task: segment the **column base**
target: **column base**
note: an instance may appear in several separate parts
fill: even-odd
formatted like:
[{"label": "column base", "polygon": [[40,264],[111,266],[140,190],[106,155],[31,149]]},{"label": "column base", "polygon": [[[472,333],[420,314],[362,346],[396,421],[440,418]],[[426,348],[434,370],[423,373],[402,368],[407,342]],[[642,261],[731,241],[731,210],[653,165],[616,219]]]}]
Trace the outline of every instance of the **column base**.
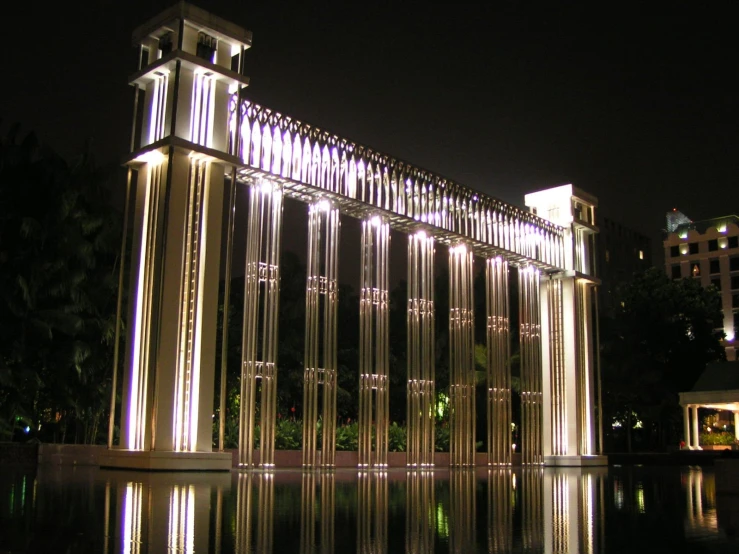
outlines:
[{"label": "column base", "polygon": [[101,468],[125,469],[132,469],[146,471],[230,471],[232,467],[232,454],[228,452],[184,452],[162,451],[139,451],[116,449],[112,449],[100,454],[99,461]]},{"label": "column base", "polygon": [[601,455],[578,455],[570,456],[567,455],[563,456],[544,456],[544,465],[548,467],[587,467],[608,466],[608,460],[607,456]]}]

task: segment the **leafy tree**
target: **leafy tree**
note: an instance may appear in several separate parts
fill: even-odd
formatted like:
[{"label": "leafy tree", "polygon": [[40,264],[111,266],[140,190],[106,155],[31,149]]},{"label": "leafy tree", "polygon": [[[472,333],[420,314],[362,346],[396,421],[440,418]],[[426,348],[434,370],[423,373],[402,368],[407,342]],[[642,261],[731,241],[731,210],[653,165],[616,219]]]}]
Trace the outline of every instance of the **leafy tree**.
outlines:
[{"label": "leafy tree", "polygon": [[663,447],[669,443],[677,444],[681,418],[677,393],[690,390],[708,362],[726,359],[720,341],[724,332],[715,330],[720,317],[720,296],[714,288],[704,288],[694,279],[670,280],[661,270],[651,269],[634,276],[632,281],[618,289],[618,306],[613,316],[603,318],[601,324],[601,345],[605,427],[610,427],[610,422],[619,421],[626,430],[626,449],[632,449],[632,429],[636,424],[635,417],[641,422],[646,447]]},{"label": "leafy tree", "polygon": [[116,259],[119,231],[104,185],[110,174],[95,167],[88,155],[70,166],[38,142],[32,133],[19,141],[17,125],[0,144],[0,437],[8,438],[19,420],[34,430],[41,426],[43,439],[67,440],[67,430],[74,433],[74,441],[94,442],[107,405],[111,354],[115,317],[117,274]]}]

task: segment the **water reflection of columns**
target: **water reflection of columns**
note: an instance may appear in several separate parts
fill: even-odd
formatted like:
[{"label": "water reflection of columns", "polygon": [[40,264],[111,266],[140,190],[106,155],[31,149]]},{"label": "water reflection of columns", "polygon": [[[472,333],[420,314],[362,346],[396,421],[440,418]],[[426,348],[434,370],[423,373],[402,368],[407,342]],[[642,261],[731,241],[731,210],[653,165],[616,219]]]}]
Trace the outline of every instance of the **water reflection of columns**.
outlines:
[{"label": "water reflection of columns", "polygon": [[[235,553],[240,554],[249,554],[253,552],[268,553],[273,551],[274,492],[274,474],[270,472],[262,473],[238,473],[235,545]],[[256,514],[257,526],[255,543],[253,535],[252,525],[255,515],[253,511],[254,504],[253,500],[254,488],[256,488],[258,497]]]},{"label": "water reflection of columns", "polygon": [[542,489],[543,479],[543,470],[538,468],[524,468],[521,473],[522,520],[522,543],[524,552],[539,552],[543,550],[543,528],[544,524],[543,517]]},{"label": "water reflection of columns", "polygon": [[[339,211],[327,200],[320,200],[309,207],[308,254],[306,307],[303,424],[303,467],[333,467],[335,463],[335,441],[337,378],[337,350],[336,346],[337,318],[339,219]],[[319,415],[319,390],[322,386],[321,400],[322,438],[320,462],[317,455],[317,427]]]},{"label": "water reflection of columns", "polygon": [[434,489],[434,478],[432,472],[418,471],[408,471],[406,478],[406,554],[422,554],[434,551],[434,545],[436,525],[436,507]]},{"label": "water reflection of columns", "polygon": [[[389,223],[379,215],[363,220],[360,313],[360,366],[358,463],[359,467],[387,467],[388,437],[388,361],[388,275]],[[372,455],[373,422],[374,424],[374,459]]]},{"label": "water reflection of columns", "polygon": [[463,244],[449,249],[449,268],[450,276],[449,291],[450,391],[450,466],[474,466],[476,445],[475,432],[475,385],[474,340],[473,257]]},{"label": "water reflection of columns", "polygon": [[547,470],[544,474],[544,513],[545,551],[555,554],[567,554],[575,552],[583,554],[591,554],[597,551],[596,501],[599,490],[599,470],[592,471],[588,470],[584,471],[578,468],[557,468]]},{"label": "water reflection of columns", "polygon": [[[118,546],[113,545],[113,551],[128,554],[136,554],[146,552],[170,552],[189,553],[213,551],[220,552],[221,546],[220,523],[218,515],[222,513],[223,490],[230,487],[229,475],[187,478],[177,476],[162,476],[156,475],[134,480],[122,479],[117,488],[108,481],[105,490],[106,524],[110,521],[111,497],[116,493],[116,514]],[[211,510],[215,513],[215,533],[211,534]],[[105,553],[109,552],[109,538],[106,532]],[[166,528],[166,533],[154,531]],[[166,527],[160,523],[166,521]],[[214,487],[217,494],[213,495]]]},{"label": "water reflection of columns", "polygon": [[487,425],[488,465],[510,465],[512,448],[511,425],[510,352],[508,277],[508,262],[499,257],[486,259],[487,342]]},{"label": "water reflection of columns", "polygon": [[[304,553],[311,553],[315,552],[328,553],[334,552],[335,485],[335,477],[333,473],[304,472],[302,478],[301,501],[301,522],[300,551]],[[316,549],[315,532],[317,514],[320,521],[320,547]],[[317,482],[320,486],[320,499],[316,495],[316,488]]]},{"label": "water reflection of columns", "polygon": [[422,232],[409,236],[408,265],[408,305],[407,320],[408,342],[407,427],[407,465],[413,467],[433,466],[434,462],[435,377],[434,372],[435,351],[434,332],[434,239]]},{"label": "water reflection of columns", "polygon": [[388,487],[387,480],[387,472],[364,472],[360,471],[358,476],[357,543],[357,552],[371,554],[381,554],[387,551]]},{"label": "water reflection of columns", "polygon": [[523,464],[539,464],[543,463],[542,450],[542,365],[540,317],[539,272],[534,266],[519,267],[519,302],[520,324],[521,377],[522,460]]},{"label": "water reflection of columns", "polygon": [[[264,467],[274,467],[274,433],[276,413],[277,345],[279,286],[279,260],[282,229],[282,186],[263,180],[250,186],[245,278],[241,387],[239,458],[239,466],[253,466],[254,432],[258,414],[260,429],[260,464]],[[258,407],[256,399],[259,381],[261,381],[260,401]]]},{"label": "water reflection of columns", "polygon": [[700,527],[704,525],[703,492],[703,473],[701,469],[690,468],[687,474],[686,499],[687,526],[691,528]]},{"label": "water reflection of columns", "polygon": [[488,553],[505,553],[512,551],[513,541],[513,505],[515,476],[510,469],[490,469],[488,475]]},{"label": "water reflection of columns", "polygon": [[451,523],[449,549],[451,553],[461,553],[474,552],[476,548],[476,511],[475,498],[476,482],[474,469],[461,469],[451,471],[449,484],[450,488],[450,517]]}]

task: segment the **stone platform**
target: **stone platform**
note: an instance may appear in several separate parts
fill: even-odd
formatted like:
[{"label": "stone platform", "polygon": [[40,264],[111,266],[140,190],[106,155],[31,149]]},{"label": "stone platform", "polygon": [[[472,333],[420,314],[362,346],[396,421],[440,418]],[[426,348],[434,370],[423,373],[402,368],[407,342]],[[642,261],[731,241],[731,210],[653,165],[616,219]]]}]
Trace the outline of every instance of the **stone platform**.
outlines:
[{"label": "stone platform", "polygon": [[228,452],[182,452],[160,451],[134,451],[118,449],[105,450],[99,454],[99,464],[101,468],[124,469],[131,469],[147,471],[230,471],[232,467],[232,454]]}]

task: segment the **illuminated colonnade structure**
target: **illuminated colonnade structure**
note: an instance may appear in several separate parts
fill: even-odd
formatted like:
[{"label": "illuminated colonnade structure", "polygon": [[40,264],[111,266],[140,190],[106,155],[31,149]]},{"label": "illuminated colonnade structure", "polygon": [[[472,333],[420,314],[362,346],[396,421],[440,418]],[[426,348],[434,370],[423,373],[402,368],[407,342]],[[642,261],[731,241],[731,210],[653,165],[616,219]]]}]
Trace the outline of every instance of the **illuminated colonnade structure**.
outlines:
[{"label": "illuminated colonnade structure", "polygon": [[[521,438],[525,464],[604,462],[593,454],[594,364],[592,326],[594,199],[569,185],[526,195],[529,212],[245,99],[248,78],[242,76],[244,52],[250,45],[251,33],[182,2],[136,30],[133,42],[141,48],[141,67],[131,80],[137,91],[129,169],[133,216],[126,358],[122,390],[120,445],[112,447],[114,409],[104,465],[161,469],[228,469],[232,464],[228,453],[212,451],[212,413],[218,411],[223,429],[225,361],[221,364],[221,409],[213,410],[220,254],[225,241],[228,262],[232,256],[236,190],[248,193],[240,402],[239,467],[273,467],[276,394],[282,212],[285,196],[309,205],[306,301],[303,467],[335,466],[336,360],[339,214],[362,219],[360,317],[359,467],[384,469],[388,464],[388,261],[390,228],[408,233],[408,467],[434,465],[434,248],[438,243],[450,248],[451,464],[457,466],[475,465],[474,256],[486,260],[488,463],[503,466],[511,464],[509,267],[518,268],[525,418]],[[322,445],[317,444],[318,419],[323,419]],[[222,232],[224,202],[227,206],[226,233]],[[231,268],[227,262],[225,280],[228,288]],[[220,351],[228,352],[225,333]],[[255,450],[257,425],[260,448]]]}]

